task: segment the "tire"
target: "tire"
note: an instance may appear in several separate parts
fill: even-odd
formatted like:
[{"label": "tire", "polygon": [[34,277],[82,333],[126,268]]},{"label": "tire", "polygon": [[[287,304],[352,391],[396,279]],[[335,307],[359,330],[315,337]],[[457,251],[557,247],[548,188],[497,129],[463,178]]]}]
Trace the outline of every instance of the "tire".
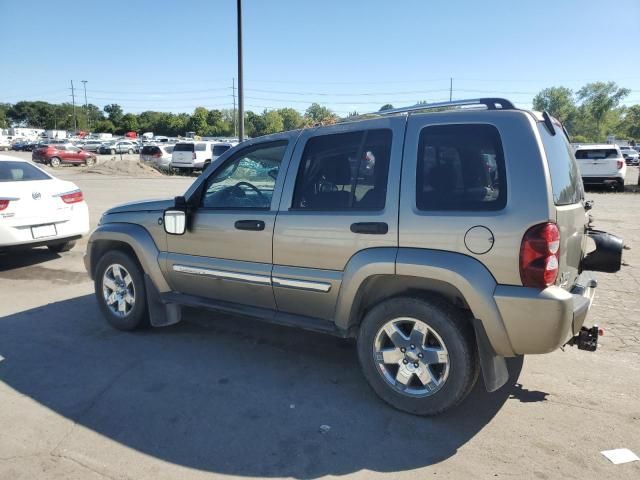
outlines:
[{"label": "tire", "polygon": [[49,165],[54,168],[56,168],[60,166],[61,165],[61,161],[60,158],[56,157],[52,157],[49,161]]},{"label": "tire", "polygon": [[90,157],[85,160],[85,166],[90,167],[96,164],[96,159],[92,157]]},{"label": "tire", "polygon": [[616,183],[615,190],[617,192],[623,192],[625,191],[624,182],[625,181],[621,180]]},{"label": "tire", "polygon": [[[118,250],[111,250],[104,254],[97,263],[94,283],[96,298],[103,316],[111,326],[119,330],[129,331],[148,325],[148,318],[145,288],[143,274],[137,262],[126,253]],[[117,283],[118,279],[117,271],[120,271],[120,277],[123,281],[117,286],[123,294],[119,296],[116,290],[109,287],[107,278]],[[115,293],[116,302],[108,305],[106,296],[110,296]],[[121,315],[116,312],[122,304],[121,299],[124,304],[124,311]],[[133,304],[126,300],[127,293],[129,297],[133,296]],[[127,273],[131,281],[127,283]]]},{"label": "tire", "polygon": [[[469,395],[478,377],[479,365],[472,325],[458,309],[438,297],[420,298],[400,297],[385,301],[369,311],[363,319],[358,336],[358,354],[362,370],[366,379],[378,396],[396,409],[423,416],[437,415],[456,406]],[[404,346],[394,345],[383,326],[390,326],[397,343]],[[382,361],[383,350],[392,354],[390,363]],[[429,333],[420,340],[419,333],[420,329]],[[426,337],[427,347],[420,347]],[[420,326],[417,330],[409,330],[413,326]],[[402,336],[397,335],[398,330]]]},{"label": "tire", "polygon": [[68,242],[54,244],[50,245],[47,245],[47,247],[51,252],[55,253],[59,253],[66,252],[72,249],[76,245],[76,241],[66,241]]}]

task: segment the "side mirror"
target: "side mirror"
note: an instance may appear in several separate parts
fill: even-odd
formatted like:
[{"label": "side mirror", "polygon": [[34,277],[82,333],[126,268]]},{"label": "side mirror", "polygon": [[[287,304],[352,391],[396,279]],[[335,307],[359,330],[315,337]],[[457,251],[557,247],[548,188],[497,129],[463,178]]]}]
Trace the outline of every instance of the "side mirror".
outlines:
[{"label": "side mirror", "polygon": [[169,209],[164,212],[164,216],[163,221],[165,232],[172,235],[183,235],[186,230],[186,212],[182,210]]}]

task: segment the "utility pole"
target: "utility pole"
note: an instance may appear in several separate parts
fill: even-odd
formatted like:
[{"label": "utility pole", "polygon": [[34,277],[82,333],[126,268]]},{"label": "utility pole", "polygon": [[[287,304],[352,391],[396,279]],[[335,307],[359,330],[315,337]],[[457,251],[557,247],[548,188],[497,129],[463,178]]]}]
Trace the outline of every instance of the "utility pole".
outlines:
[{"label": "utility pole", "polygon": [[237,132],[237,126],[236,105],[235,84],[235,77],[233,77],[232,80],[233,110],[233,117],[234,133],[234,137],[237,137],[238,133]]},{"label": "utility pole", "polygon": [[454,78],[450,77],[450,96],[449,101],[452,101],[452,95],[453,83],[453,79]]},{"label": "utility pole", "polygon": [[244,141],[244,101],[243,78],[243,65],[242,42],[242,0],[237,0],[237,42],[238,64],[238,125],[238,134],[239,142]]},{"label": "utility pole", "polygon": [[74,134],[74,136],[77,130],[76,108],[75,105],[75,93],[74,89],[73,80],[71,80],[72,99],[73,109],[73,114]]},{"label": "utility pole", "polygon": [[87,82],[86,80],[82,80],[83,85],[84,89],[85,105],[85,113],[87,121],[87,129],[90,130],[90,122],[88,108],[87,96],[86,87]]}]

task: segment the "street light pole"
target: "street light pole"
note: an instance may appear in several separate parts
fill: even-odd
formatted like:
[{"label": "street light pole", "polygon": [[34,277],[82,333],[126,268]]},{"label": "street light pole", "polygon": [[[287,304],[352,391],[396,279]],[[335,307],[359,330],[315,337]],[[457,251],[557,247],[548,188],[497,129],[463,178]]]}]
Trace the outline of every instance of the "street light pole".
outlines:
[{"label": "street light pole", "polygon": [[85,105],[85,112],[87,123],[87,128],[90,132],[90,122],[88,108],[87,97],[86,86],[87,82],[86,80],[82,80],[83,85],[84,89]]},{"label": "street light pole", "polygon": [[237,42],[238,64],[238,137],[241,143],[244,139],[244,101],[243,78],[243,65],[242,42],[242,0],[237,0]]}]

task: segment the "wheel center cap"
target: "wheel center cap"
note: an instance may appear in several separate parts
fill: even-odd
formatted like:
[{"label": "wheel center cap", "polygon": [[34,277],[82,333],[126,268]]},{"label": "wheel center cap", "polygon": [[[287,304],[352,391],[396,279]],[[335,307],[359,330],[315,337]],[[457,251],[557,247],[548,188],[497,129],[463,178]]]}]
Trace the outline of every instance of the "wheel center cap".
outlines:
[{"label": "wheel center cap", "polygon": [[418,361],[419,358],[417,352],[413,350],[408,350],[405,354],[405,358],[411,362],[413,363],[414,362]]}]

